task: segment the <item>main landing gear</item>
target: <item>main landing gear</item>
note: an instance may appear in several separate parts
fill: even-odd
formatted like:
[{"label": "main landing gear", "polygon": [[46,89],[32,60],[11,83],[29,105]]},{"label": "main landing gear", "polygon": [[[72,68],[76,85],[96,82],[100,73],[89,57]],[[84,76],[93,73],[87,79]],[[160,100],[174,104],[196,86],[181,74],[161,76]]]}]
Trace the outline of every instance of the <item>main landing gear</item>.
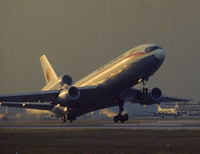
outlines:
[{"label": "main landing gear", "polygon": [[71,114],[63,114],[61,117],[61,119],[63,122],[64,123],[68,120],[71,122],[75,120],[76,120],[76,116]]},{"label": "main landing gear", "polygon": [[122,123],[125,123],[123,122],[128,121],[129,117],[128,114],[122,114],[123,110],[124,112],[124,106],[123,108],[124,104],[124,101],[120,100],[119,107],[119,114],[115,116],[114,116],[113,120],[115,124],[116,123],[119,121]]},{"label": "main landing gear", "polygon": [[63,122],[64,123],[65,123],[67,118],[66,115],[63,114],[61,117],[61,119]]}]

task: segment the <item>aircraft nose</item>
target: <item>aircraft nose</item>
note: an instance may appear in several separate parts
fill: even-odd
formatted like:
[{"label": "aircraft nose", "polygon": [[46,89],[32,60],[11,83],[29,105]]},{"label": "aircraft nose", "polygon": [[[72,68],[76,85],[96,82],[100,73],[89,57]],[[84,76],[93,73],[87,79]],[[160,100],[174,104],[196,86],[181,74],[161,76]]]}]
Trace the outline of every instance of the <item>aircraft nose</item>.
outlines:
[{"label": "aircraft nose", "polygon": [[165,53],[163,49],[158,49],[154,51],[154,54],[156,58],[160,60],[164,60],[165,56]]}]

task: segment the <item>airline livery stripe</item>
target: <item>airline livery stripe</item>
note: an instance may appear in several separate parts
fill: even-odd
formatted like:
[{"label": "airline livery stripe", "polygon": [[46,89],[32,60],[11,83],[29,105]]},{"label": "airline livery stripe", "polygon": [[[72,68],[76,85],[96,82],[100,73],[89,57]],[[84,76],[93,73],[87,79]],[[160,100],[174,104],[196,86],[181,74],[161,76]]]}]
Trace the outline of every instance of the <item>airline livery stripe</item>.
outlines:
[{"label": "airline livery stripe", "polygon": [[88,79],[86,80],[88,81],[83,81],[76,86],[82,86],[82,85],[90,80],[96,76],[102,73],[110,68],[115,65],[119,63],[124,60],[129,58],[132,57],[136,58],[141,57],[147,54],[146,52],[141,52],[139,53],[134,53],[122,58],[118,61],[116,61],[111,64],[110,65],[109,67],[102,70],[93,75]]}]

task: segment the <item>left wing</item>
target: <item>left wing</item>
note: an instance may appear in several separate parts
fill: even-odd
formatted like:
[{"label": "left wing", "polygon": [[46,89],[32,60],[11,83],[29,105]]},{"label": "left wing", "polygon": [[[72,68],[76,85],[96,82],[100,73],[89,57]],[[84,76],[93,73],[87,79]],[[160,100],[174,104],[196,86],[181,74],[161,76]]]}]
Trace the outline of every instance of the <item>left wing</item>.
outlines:
[{"label": "left wing", "polygon": [[[139,102],[140,104],[140,102],[143,98],[143,93],[142,95],[141,90],[135,88],[132,88],[128,89],[121,93],[123,94],[120,95],[120,99],[121,98],[126,101],[132,101],[132,103]],[[167,102],[186,102],[191,101],[194,99],[188,98],[182,98],[174,97],[166,96],[162,95],[161,99],[159,101],[155,101],[155,105],[156,103]],[[145,95],[146,97],[149,93],[150,96],[150,92]],[[146,100],[148,101],[148,99]],[[148,102],[146,103],[148,104]]]},{"label": "left wing", "polygon": [[187,99],[185,98],[180,98],[167,96],[163,96],[162,98],[162,102],[186,102],[194,100],[190,98]]}]

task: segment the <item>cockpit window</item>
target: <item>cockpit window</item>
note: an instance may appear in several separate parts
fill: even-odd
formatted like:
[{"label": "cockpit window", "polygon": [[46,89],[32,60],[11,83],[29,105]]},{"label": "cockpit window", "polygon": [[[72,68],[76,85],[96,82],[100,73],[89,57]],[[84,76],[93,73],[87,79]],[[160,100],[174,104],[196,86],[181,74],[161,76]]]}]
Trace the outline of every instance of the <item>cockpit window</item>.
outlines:
[{"label": "cockpit window", "polygon": [[152,46],[147,48],[146,47],[145,52],[149,52],[153,51],[157,49],[163,49],[159,46]]}]

